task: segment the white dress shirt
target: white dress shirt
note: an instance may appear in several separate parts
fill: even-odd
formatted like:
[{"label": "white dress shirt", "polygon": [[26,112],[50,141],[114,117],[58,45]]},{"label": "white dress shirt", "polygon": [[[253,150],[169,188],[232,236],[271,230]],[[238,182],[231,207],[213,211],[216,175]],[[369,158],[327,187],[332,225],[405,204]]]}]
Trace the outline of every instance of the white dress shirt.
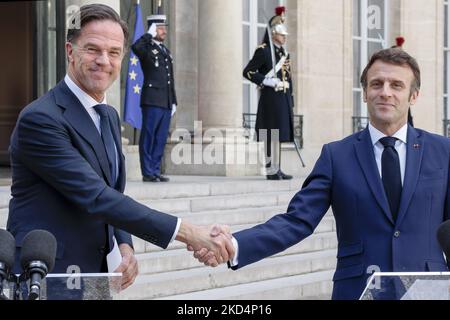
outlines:
[{"label": "white dress shirt", "polygon": [[[64,80],[67,85],[77,98],[86,110],[93,121],[99,133],[101,134],[100,115],[95,111],[94,106],[101,104],[107,104],[106,95],[102,101],[98,102],[76,85],[70,77],[66,73]],[[169,243],[173,242],[179,230],[181,222],[181,218],[177,218],[177,225],[175,229],[174,233]],[[115,148],[116,156],[116,164],[117,172],[119,172],[118,167],[118,158],[117,147]]]},{"label": "white dress shirt", "polygon": [[[406,156],[407,130],[408,126],[406,123],[404,126],[391,136],[398,139],[395,144],[395,148],[398,154],[399,158],[401,174],[401,181],[403,186],[405,172],[406,160]],[[375,158],[377,165],[378,170],[380,177],[382,177],[381,160],[382,154],[384,147],[380,141],[378,141],[382,138],[387,136],[374,127],[369,123],[368,127],[374,151]]]}]

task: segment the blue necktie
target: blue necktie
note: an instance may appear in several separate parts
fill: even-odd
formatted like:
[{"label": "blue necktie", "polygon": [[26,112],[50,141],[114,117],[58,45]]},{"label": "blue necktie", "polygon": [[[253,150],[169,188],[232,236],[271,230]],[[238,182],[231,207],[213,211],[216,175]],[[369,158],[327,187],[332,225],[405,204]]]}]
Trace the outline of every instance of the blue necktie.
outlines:
[{"label": "blue necktie", "polygon": [[386,195],[387,196],[390,208],[394,221],[396,220],[400,203],[401,195],[402,192],[401,175],[399,157],[397,152],[395,148],[395,144],[398,138],[390,137],[385,137],[378,140],[383,144],[384,148],[382,155],[381,167],[382,171],[382,179]]},{"label": "blue necktie", "polygon": [[100,116],[100,120],[101,136],[104,144],[108,159],[111,176],[114,183],[117,181],[116,152],[115,149],[115,145],[107,111],[107,105],[103,104],[100,104],[93,107]]}]

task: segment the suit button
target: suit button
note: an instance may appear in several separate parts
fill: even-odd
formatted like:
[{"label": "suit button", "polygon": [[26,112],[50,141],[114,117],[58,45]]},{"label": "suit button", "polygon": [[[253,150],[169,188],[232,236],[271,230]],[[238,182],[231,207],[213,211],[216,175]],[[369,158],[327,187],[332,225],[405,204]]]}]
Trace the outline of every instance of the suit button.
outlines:
[{"label": "suit button", "polygon": [[398,238],[400,235],[400,231],[397,230],[396,232],[395,230],[394,237]]},{"label": "suit button", "polygon": [[169,84],[172,82],[168,81],[168,85]]},{"label": "suit button", "polygon": [[149,84],[149,87],[152,87],[152,84]]}]

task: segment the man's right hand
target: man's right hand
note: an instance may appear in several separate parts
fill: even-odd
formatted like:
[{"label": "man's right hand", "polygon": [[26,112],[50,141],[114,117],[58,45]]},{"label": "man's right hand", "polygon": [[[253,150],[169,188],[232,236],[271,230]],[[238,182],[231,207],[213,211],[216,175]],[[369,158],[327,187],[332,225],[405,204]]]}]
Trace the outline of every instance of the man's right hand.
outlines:
[{"label": "man's right hand", "polygon": [[214,225],[209,227],[190,224],[182,220],[176,239],[185,243],[190,251],[198,251],[205,249],[208,253],[208,260],[211,266],[216,266],[221,263],[225,263],[234,257],[234,247],[231,240],[231,235],[225,227]]},{"label": "man's right hand", "polygon": [[[206,266],[217,267],[220,263],[216,258],[213,252],[204,247],[199,250],[195,250],[192,246],[187,246],[188,251],[194,251],[194,257],[200,262],[205,264]],[[229,226],[225,225],[213,225],[210,231],[210,237],[222,237],[224,236],[231,241],[232,237],[231,232]],[[233,248],[233,255],[229,254],[230,259],[222,262],[231,261],[234,257],[234,253],[235,248],[232,242],[231,245]]]},{"label": "man's right hand", "polygon": [[157,34],[157,28],[155,23],[152,23],[149,28],[147,32],[149,34],[153,37],[151,38],[155,38]]}]

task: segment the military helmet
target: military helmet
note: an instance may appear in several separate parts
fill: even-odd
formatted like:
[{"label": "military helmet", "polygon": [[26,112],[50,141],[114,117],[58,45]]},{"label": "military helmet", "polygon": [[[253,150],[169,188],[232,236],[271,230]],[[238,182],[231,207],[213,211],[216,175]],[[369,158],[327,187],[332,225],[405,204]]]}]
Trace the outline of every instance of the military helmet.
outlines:
[{"label": "military helmet", "polygon": [[275,34],[288,35],[287,29],[285,23],[285,11],[286,11],[284,6],[280,6],[275,9],[275,11],[276,15],[271,18],[269,22],[270,28],[273,36]]}]

